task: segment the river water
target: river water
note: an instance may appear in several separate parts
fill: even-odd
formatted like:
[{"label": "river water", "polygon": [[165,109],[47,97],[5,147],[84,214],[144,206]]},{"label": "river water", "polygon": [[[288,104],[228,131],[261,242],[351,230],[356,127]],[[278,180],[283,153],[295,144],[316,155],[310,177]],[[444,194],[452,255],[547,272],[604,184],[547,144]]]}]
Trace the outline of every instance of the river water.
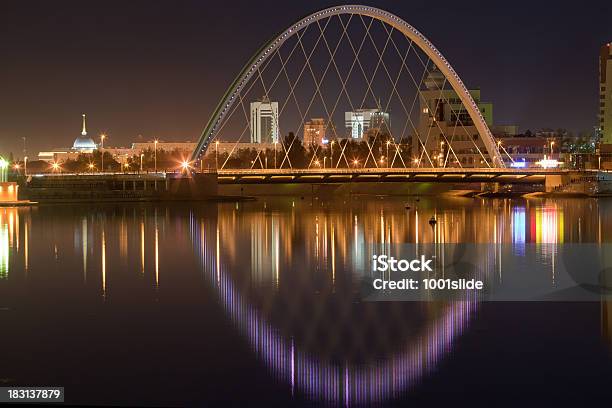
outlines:
[{"label": "river water", "polygon": [[[380,405],[462,403],[491,406],[506,402],[592,402],[608,396],[611,377],[610,302],[364,302],[359,291],[369,267],[369,246],[382,244],[431,243],[541,244],[553,250],[541,259],[554,265],[556,247],[571,243],[609,243],[612,239],[612,200],[488,200],[453,198],[398,199],[372,196],[349,196],[332,200],[280,197],[237,203],[109,204],[49,205],[27,208],[0,208],[0,386],[65,386],[66,401],[73,404],[186,406],[216,403],[290,405]],[[499,266],[490,281],[505,279]],[[438,222],[434,228],[427,222],[433,215]]]}]

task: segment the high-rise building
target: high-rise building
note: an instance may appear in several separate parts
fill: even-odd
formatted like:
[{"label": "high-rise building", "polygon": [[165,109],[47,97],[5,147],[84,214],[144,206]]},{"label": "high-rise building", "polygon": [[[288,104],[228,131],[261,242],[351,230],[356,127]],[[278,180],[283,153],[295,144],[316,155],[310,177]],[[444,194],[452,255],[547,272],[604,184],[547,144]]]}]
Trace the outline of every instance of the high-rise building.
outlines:
[{"label": "high-rise building", "polygon": [[348,138],[357,139],[363,139],[364,136],[369,129],[380,129],[381,132],[388,132],[389,128],[389,113],[381,111],[377,109],[357,109],[350,112],[345,112],[345,125]]},{"label": "high-rise building", "polygon": [[[421,91],[419,121],[417,133],[413,134],[412,149],[415,160],[421,160],[424,166],[431,166],[430,159],[435,166],[447,166],[455,164],[464,167],[480,167],[485,164],[482,155],[487,156],[487,151],[469,114],[456,92],[451,88],[445,87],[446,82],[443,74],[435,68],[427,76],[424,82],[426,89]],[[467,90],[476,103],[487,125],[491,127],[493,123],[492,103],[482,102],[479,89]],[[448,155],[449,147],[447,142],[452,142],[452,154]],[[460,163],[451,163],[457,159]]]},{"label": "high-rise building", "polygon": [[608,43],[601,47],[600,54],[599,80],[600,84],[599,117],[599,123],[602,139],[602,144],[612,144],[612,43]]},{"label": "high-rise building", "polygon": [[278,102],[271,102],[268,98],[264,98],[260,101],[250,103],[250,109],[251,143],[275,143],[279,141],[278,112]]},{"label": "high-rise building", "polygon": [[303,136],[304,146],[321,145],[327,143],[326,134],[326,128],[327,126],[325,120],[322,118],[313,118],[304,124],[304,132]]}]

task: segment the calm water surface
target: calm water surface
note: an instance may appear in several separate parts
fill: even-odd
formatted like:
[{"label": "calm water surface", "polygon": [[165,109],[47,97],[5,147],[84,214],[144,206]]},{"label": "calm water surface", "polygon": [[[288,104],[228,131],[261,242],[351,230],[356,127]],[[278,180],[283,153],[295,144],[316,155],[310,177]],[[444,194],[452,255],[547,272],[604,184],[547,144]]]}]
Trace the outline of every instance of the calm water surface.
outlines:
[{"label": "calm water surface", "polygon": [[[66,387],[66,401],[73,404],[151,405],[170,406],[201,405],[224,402],[278,405],[438,404],[447,403],[491,406],[510,401],[587,403],[608,397],[612,381],[610,358],[610,305],[605,302],[578,303],[422,302],[360,302],[359,286],[368,269],[367,249],[374,245],[423,242],[530,243],[603,243],[612,241],[612,200],[526,200],[412,199],[408,211],[404,200],[367,196],[333,200],[272,198],[243,203],[59,205],[17,209],[0,207],[0,385],[49,385]],[[554,261],[555,250],[544,254],[542,262]],[[432,214],[439,220],[436,229],[427,224]]]}]

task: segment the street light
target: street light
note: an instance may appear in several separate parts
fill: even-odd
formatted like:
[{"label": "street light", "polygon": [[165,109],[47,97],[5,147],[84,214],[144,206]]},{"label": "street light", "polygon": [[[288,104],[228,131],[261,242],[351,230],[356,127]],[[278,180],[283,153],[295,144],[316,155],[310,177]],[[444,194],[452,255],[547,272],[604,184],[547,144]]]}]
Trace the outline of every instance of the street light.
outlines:
[{"label": "street light", "polygon": [[95,167],[93,163],[89,163],[88,168],[91,169],[89,170],[93,172],[94,168]]},{"label": "street light", "polygon": [[27,162],[28,158],[26,155],[24,158],[24,175],[27,176]]},{"label": "street light", "polygon": [[157,172],[157,154],[156,156],[158,140],[156,138],[154,141],[154,170],[156,174]]},{"label": "street light", "polygon": [[52,167],[52,171],[55,172],[59,170],[60,168],[59,164],[57,162],[53,162],[51,166]]},{"label": "street light", "polygon": [[144,155],[142,152],[140,155],[140,172],[143,172],[143,161]]},{"label": "street light", "polygon": [[354,167],[358,167],[357,166],[359,163],[360,162],[356,159],[354,159],[353,162]]},{"label": "street light", "polygon": [[333,146],[335,142],[335,141],[332,140],[330,143],[331,156],[330,159],[330,165],[333,169],[334,166],[333,165]]},{"label": "street light", "polygon": [[185,160],[184,159],[181,163],[181,168],[183,172],[187,172],[191,166],[191,163]]},{"label": "street light", "polygon": [[101,142],[101,146],[100,150],[101,154],[101,171],[104,171],[104,141],[106,137],[105,133],[100,135]]},{"label": "street light", "polygon": [[553,141],[551,141],[550,144],[550,148],[551,160],[553,157],[553,147],[555,142]]},{"label": "street light", "polygon": [[215,158],[216,168],[218,171],[218,152],[219,140],[215,141]]}]

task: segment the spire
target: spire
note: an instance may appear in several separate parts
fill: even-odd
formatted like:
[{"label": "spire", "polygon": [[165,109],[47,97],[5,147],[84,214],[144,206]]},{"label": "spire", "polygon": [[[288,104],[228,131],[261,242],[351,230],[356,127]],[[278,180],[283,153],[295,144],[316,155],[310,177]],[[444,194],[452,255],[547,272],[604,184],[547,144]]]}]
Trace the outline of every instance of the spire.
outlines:
[{"label": "spire", "polygon": [[82,126],[82,130],[81,134],[84,136],[88,135],[87,134],[86,127],[86,115],[84,114],[82,114],[82,122],[83,122]]}]

